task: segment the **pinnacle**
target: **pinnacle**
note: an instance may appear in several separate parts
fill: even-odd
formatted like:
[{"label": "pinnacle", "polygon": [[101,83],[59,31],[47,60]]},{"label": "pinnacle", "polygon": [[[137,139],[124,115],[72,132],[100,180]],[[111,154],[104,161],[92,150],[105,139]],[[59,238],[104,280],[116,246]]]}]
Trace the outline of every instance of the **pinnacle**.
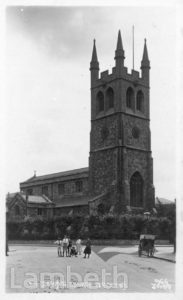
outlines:
[{"label": "pinnacle", "polygon": [[120,30],[119,29],[118,34],[117,46],[116,50],[123,50],[123,48],[121,34]]},{"label": "pinnacle", "polygon": [[96,47],[96,43],[95,45],[96,41],[94,38],[94,40],[93,43],[94,41],[93,46],[92,58],[91,62],[98,62],[97,54]]},{"label": "pinnacle", "polygon": [[143,62],[148,61],[149,61],[147,48],[146,39],[145,37],[144,42],[144,48],[142,61],[145,61]]}]

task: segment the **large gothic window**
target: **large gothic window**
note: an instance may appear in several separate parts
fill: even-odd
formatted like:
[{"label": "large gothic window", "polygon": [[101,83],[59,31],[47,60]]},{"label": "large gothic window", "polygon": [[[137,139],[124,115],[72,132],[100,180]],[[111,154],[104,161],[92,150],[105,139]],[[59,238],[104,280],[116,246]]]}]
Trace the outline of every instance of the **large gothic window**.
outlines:
[{"label": "large gothic window", "polygon": [[114,106],[114,92],[112,88],[110,87],[109,87],[106,92],[106,101],[107,109],[113,108]]},{"label": "large gothic window", "polygon": [[142,207],[143,205],[143,180],[139,172],[135,172],[132,176],[130,180],[130,206],[135,207]]},{"label": "large gothic window", "polygon": [[127,107],[132,109],[134,105],[133,106],[134,100],[134,92],[132,88],[130,86],[127,90],[126,95],[126,105]]},{"label": "large gothic window", "polygon": [[97,95],[97,113],[102,112],[100,111],[104,111],[104,96],[102,92],[100,90]]},{"label": "large gothic window", "polygon": [[144,95],[142,91],[138,91],[137,95],[136,104],[136,109],[142,112],[144,111]]}]

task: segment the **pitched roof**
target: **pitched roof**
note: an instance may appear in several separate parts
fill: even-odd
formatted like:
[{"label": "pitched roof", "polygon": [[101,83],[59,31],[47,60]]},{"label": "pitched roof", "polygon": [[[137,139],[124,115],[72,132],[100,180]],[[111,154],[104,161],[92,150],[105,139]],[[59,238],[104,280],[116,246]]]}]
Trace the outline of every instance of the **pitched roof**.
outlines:
[{"label": "pitched roof", "polygon": [[[28,198],[28,203],[34,203],[39,204],[44,203],[49,204],[53,203],[49,198],[44,195],[40,196],[34,195],[29,195]],[[22,196],[24,199],[25,200],[26,200],[26,196],[24,193]]]},{"label": "pitched roof", "polygon": [[158,205],[160,204],[165,205],[170,205],[175,203],[175,202],[168,199],[156,197],[155,200],[155,204]]},{"label": "pitched roof", "polygon": [[6,203],[9,203],[13,198],[14,200],[14,197],[20,192],[16,192],[14,193],[8,193],[6,196]]},{"label": "pitched roof", "polygon": [[[49,198],[44,195],[40,196],[34,195],[28,195],[28,204],[51,204],[53,203]],[[18,199],[22,199],[25,203],[26,201],[26,194],[25,194],[21,192],[16,192],[18,193],[12,193],[7,195],[6,202],[7,204],[11,206],[14,201],[16,201]]]},{"label": "pitched roof", "polygon": [[94,202],[99,199],[108,194],[109,193],[105,192],[103,193],[98,195],[93,197],[94,198],[90,198],[89,200],[90,204],[92,202]]},{"label": "pitched roof", "polygon": [[[71,170],[55,173],[49,174],[38,176],[34,176],[25,181],[19,184],[30,183],[35,183],[39,181],[48,180],[61,177],[77,175],[82,175],[84,173],[88,173],[89,169],[88,167],[84,168],[83,168]],[[86,174],[85,175],[86,177]],[[87,175],[88,177],[88,174]]]},{"label": "pitched roof", "polygon": [[55,203],[55,208],[69,207],[80,206],[84,206],[88,205],[89,199],[91,199],[87,196],[64,196],[61,200]]}]

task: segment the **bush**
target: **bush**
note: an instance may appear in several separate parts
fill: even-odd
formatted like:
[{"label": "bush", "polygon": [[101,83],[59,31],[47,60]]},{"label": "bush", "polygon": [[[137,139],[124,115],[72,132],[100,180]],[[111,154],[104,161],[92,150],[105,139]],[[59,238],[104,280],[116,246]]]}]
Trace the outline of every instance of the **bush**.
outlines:
[{"label": "bush", "polygon": [[89,237],[92,239],[138,239],[141,233],[149,233],[157,235],[157,239],[170,239],[171,241],[175,239],[175,233],[176,225],[175,218],[173,218],[173,214],[171,214],[171,218],[163,217],[151,217],[149,220],[145,219],[143,215],[136,215],[122,214],[118,216],[111,216],[107,215],[101,216],[87,216],[85,217],[77,215],[71,216],[54,217],[51,219],[45,219],[38,217],[29,217],[24,220],[7,220],[8,237],[9,239],[26,240],[40,240],[44,239],[51,240],[55,240],[59,236],[63,237],[66,233],[73,239],[80,237],[81,239],[85,239]]}]

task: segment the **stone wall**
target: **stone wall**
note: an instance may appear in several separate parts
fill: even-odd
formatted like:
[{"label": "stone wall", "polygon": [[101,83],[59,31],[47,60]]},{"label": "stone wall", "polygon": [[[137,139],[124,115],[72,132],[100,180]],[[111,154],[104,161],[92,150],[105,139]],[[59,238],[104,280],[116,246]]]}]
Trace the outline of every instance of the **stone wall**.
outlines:
[{"label": "stone wall", "polygon": [[[8,219],[18,218],[23,219],[26,214],[26,206],[25,201],[24,203],[21,199],[17,199],[9,208],[8,213]],[[16,210],[16,206],[20,207],[19,208],[19,215],[17,215]]]},{"label": "stone wall", "polygon": [[[125,145],[134,147],[139,148],[143,150],[150,150],[150,137],[149,122],[143,119],[138,118],[131,116],[125,116],[124,121],[123,119],[124,133],[124,143]],[[138,138],[134,138],[133,135],[133,130],[134,128],[138,128],[139,132],[139,136]]]},{"label": "stone wall", "polygon": [[[52,208],[50,207],[45,207],[37,205],[33,205],[35,206],[28,207],[27,212],[28,215],[33,217],[36,216],[40,215],[40,216],[45,217],[51,217],[53,214]],[[40,214],[39,210],[41,210],[41,214]]]},{"label": "stone wall", "polygon": [[106,147],[111,147],[115,146],[117,142],[118,132],[118,126],[117,119],[115,115],[114,115],[103,118],[96,120],[98,121],[93,121],[91,133],[91,144],[90,151],[96,150],[99,149]]},{"label": "stone wall", "polygon": [[97,195],[107,191],[111,187],[116,184],[117,172],[117,151],[118,150],[114,149],[113,150],[109,149],[110,150],[105,150],[91,153],[90,160],[90,177],[91,175],[90,189],[92,195]]}]

